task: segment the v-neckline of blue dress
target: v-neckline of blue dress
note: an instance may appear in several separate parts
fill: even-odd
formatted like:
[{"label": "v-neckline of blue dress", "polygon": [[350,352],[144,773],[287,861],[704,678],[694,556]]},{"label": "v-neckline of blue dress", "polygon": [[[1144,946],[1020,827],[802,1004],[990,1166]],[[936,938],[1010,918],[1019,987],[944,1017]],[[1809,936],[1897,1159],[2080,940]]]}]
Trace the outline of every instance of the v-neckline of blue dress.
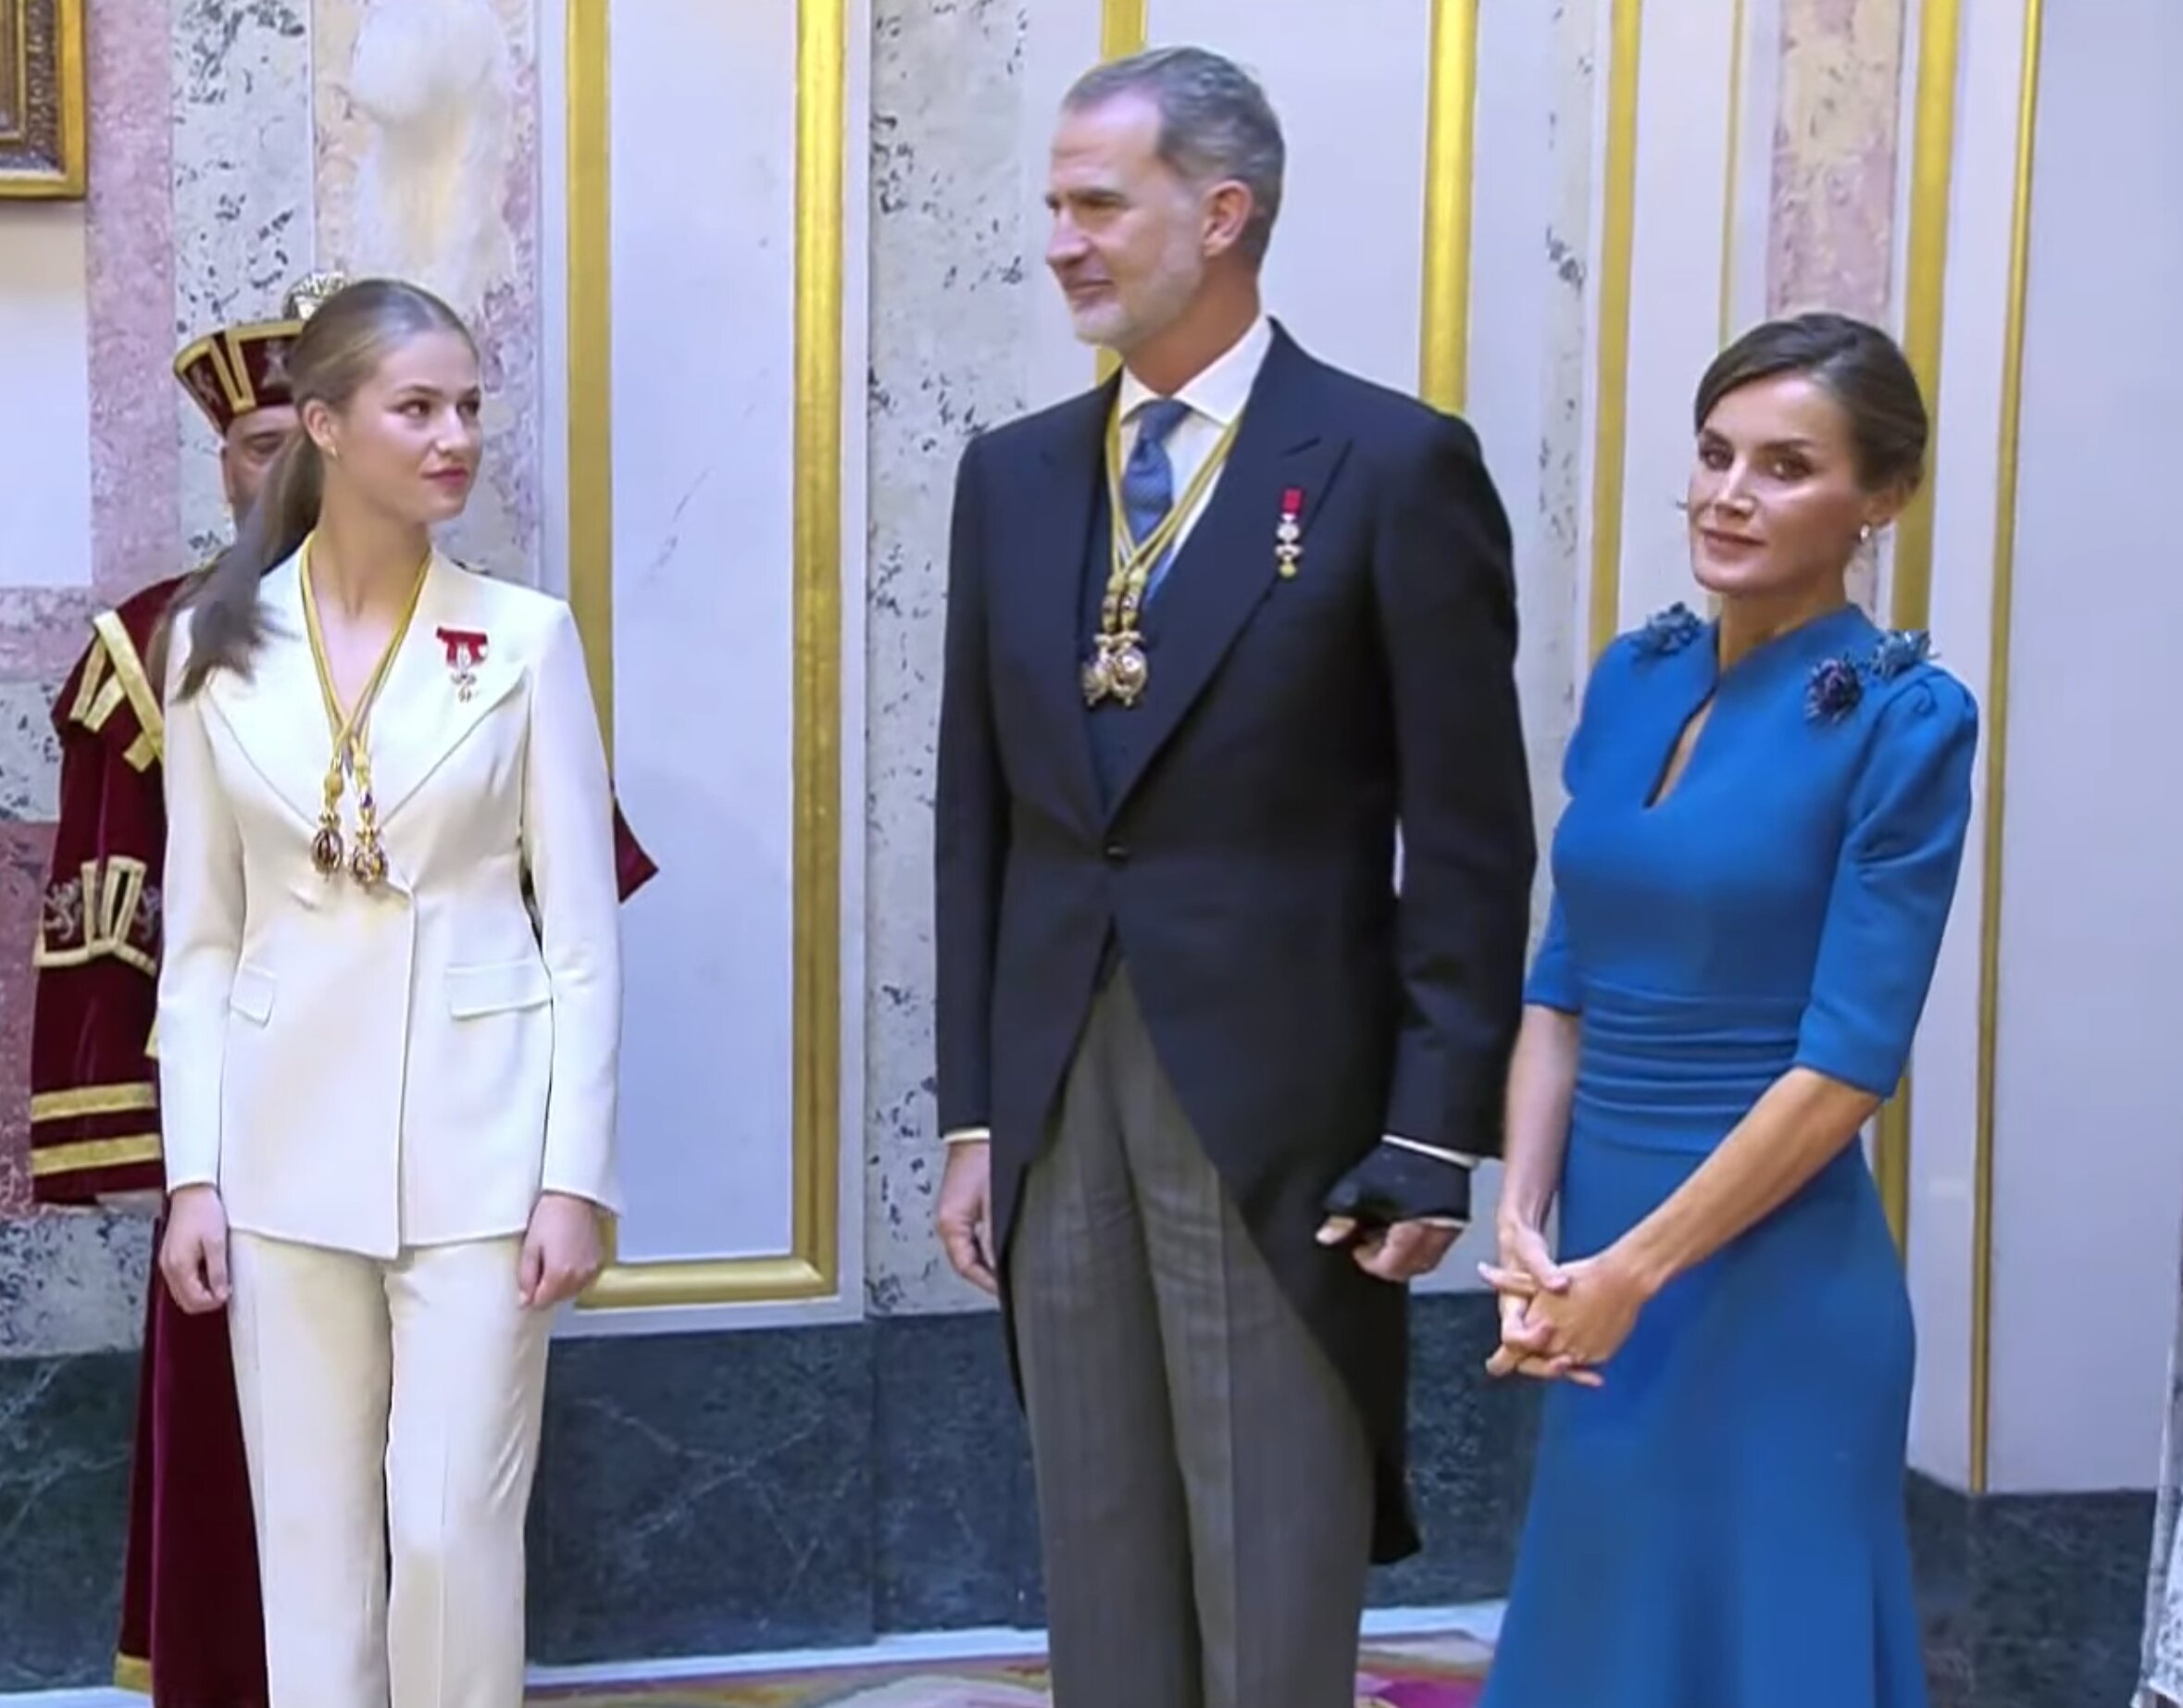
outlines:
[{"label": "v-neckline of blue dress", "polygon": [[[1676,719],[1665,749],[1638,810],[1646,818],[1663,812],[1682,794],[1706,742],[1721,693],[1732,685],[1761,679],[1777,660],[1810,664],[1837,642],[1837,631],[1870,626],[1868,617],[1853,602],[1845,602],[1765,639],[1724,670],[1719,664],[1719,618],[1704,621],[1689,644],[1678,649],[1679,660],[1688,660],[1680,716]],[[1703,713],[1708,727],[1699,732],[1678,772],[1669,775],[1687,730]]]}]

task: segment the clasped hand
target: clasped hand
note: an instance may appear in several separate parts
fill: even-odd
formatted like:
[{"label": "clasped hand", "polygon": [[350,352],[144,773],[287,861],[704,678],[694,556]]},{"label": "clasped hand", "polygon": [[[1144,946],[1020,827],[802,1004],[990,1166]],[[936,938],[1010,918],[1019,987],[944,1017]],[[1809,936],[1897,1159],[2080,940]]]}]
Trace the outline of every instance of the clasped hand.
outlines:
[{"label": "clasped hand", "polygon": [[1541,1379],[1565,1379],[1588,1388],[1604,1385],[1600,1369],[1625,1343],[1649,1294],[1640,1279],[1614,1248],[1565,1265],[1556,1263],[1537,1228],[1503,1228],[1499,1264],[1480,1264],[1479,1274],[1495,1290],[1500,1303],[1501,1343],[1487,1363],[1488,1373],[1498,1378],[1519,1374]]}]

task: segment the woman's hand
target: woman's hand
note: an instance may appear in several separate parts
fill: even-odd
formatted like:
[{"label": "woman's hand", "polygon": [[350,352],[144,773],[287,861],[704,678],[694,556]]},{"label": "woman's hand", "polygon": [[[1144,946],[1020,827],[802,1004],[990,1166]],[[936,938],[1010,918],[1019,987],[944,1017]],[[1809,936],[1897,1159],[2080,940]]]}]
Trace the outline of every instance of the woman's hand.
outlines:
[{"label": "woman's hand", "polygon": [[1557,1293],[1540,1293],[1531,1302],[1530,1314],[1549,1329],[1547,1353],[1583,1367],[1603,1365],[1621,1349],[1654,1290],[1620,1247],[1610,1247],[1595,1256],[1566,1265],[1567,1290]]},{"label": "woman's hand", "polygon": [[228,1225],[217,1189],[206,1184],[182,1188],[171,1195],[158,1264],[169,1291],[181,1310],[191,1315],[207,1315],[227,1305],[231,1292],[228,1269]]},{"label": "woman's hand", "polygon": [[551,1191],[542,1196],[534,1209],[521,1252],[518,1277],[519,1298],[527,1309],[548,1310],[577,1295],[597,1277],[602,1266],[603,1253],[597,1208],[585,1199]]},{"label": "woman's hand", "polygon": [[1567,1379],[1582,1386],[1601,1386],[1598,1373],[1577,1367],[1574,1360],[1553,1353],[1553,1325],[1534,1303],[1542,1295],[1558,1296],[1569,1290],[1569,1272],[1554,1262],[1541,1228],[1527,1222],[1503,1221],[1500,1228],[1500,1263],[1479,1265],[1479,1273],[1499,1294],[1502,1343],[1487,1362],[1488,1373],[1499,1378],[1516,1373],[1541,1379]]}]

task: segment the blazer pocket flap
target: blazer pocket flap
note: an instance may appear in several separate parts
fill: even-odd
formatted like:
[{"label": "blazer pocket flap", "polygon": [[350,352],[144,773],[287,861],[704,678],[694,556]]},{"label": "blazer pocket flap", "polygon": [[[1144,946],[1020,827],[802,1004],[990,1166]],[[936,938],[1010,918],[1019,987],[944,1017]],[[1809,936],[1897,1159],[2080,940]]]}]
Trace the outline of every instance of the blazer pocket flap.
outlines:
[{"label": "blazer pocket flap", "polygon": [[276,991],[276,979],[269,971],[243,963],[237,967],[231,989],[230,1006],[234,1013],[254,1023],[262,1026],[269,1022],[273,1011]]},{"label": "blazer pocket flap", "polygon": [[451,968],[445,974],[452,1017],[461,1019],[540,1006],[551,1002],[551,982],[543,964],[532,960]]}]

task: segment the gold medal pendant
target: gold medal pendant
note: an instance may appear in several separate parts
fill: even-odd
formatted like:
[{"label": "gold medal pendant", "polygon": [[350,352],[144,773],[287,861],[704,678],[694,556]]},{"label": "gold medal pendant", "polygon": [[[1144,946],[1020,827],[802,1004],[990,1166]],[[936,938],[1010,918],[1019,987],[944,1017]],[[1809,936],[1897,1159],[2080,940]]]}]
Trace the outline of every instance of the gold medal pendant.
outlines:
[{"label": "gold medal pendant", "polygon": [[375,888],[385,881],[389,874],[388,862],[382,847],[376,837],[367,840],[361,837],[350,858],[350,872],[355,880],[367,889]]},{"label": "gold medal pendant", "polygon": [[389,873],[389,865],[378,829],[375,802],[368,781],[360,777],[358,790],[358,821],[356,843],[350,856],[349,868],[354,879],[368,890],[385,882]]},{"label": "gold medal pendant", "polygon": [[1110,637],[1104,634],[1096,637],[1096,648],[1093,657],[1081,667],[1080,682],[1086,706],[1096,706],[1113,692],[1111,648]]},{"label": "gold medal pendant", "polygon": [[336,810],[330,807],[322,814],[318,827],[311,843],[311,859],[315,870],[322,877],[331,878],[341,870],[344,860],[344,847]]},{"label": "gold medal pendant", "polygon": [[1110,566],[1092,655],[1080,668],[1080,685],[1088,709],[1110,699],[1120,708],[1133,707],[1149,686],[1150,661],[1145,636],[1138,625],[1149,592],[1154,571],[1178,546],[1183,523],[1199,509],[1233,444],[1241,417],[1232,418],[1183,492],[1141,542],[1133,537],[1123,492],[1120,417],[1117,409],[1108,430],[1107,463],[1110,529]]},{"label": "gold medal pendant", "polygon": [[[429,555],[418,569],[405,607],[354,707],[343,715],[326,646],[311,575],[311,539],[302,547],[301,581],[307,635],[334,750],[325,779],[323,806],[309,849],[313,868],[329,880],[344,870],[363,888],[372,890],[387,881],[391,867],[379,829],[367,739],[368,720],[419,605],[430,563]],[[355,779],[358,817],[354,847],[344,843],[339,804],[349,776]]]},{"label": "gold medal pendant", "polygon": [[1144,692],[1149,680],[1149,658],[1140,643],[1141,638],[1135,631],[1126,631],[1114,637],[1114,645],[1109,660],[1109,675],[1112,695],[1124,707],[1132,706]]},{"label": "gold medal pendant", "polygon": [[339,754],[325,779],[322,805],[316,832],[309,846],[313,868],[322,877],[331,879],[342,869],[345,859],[345,849],[342,833],[339,803],[343,789],[343,767]]}]

